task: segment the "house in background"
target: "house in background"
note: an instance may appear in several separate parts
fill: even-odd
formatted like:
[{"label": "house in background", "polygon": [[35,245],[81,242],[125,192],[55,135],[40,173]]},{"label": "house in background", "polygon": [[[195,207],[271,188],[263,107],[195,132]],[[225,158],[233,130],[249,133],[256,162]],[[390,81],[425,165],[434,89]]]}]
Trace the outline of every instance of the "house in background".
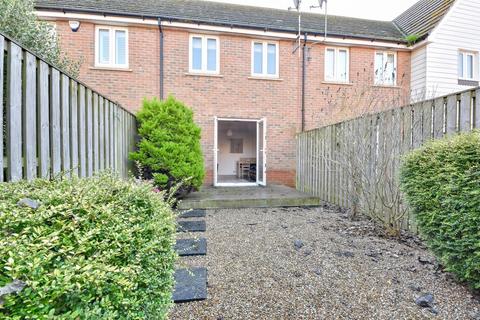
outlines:
[{"label": "house in background", "polygon": [[[409,103],[411,71],[416,69],[411,63],[411,48],[404,37],[410,33],[402,29],[399,22],[376,21],[335,16],[329,16],[328,34],[325,38],[324,15],[303,13],[301,41],[298,41],[298,15],[290,11],[194,0],[131,1],[121,0],[82,1],[66,0],[36,0],[38,18],[54,22],[62,47],[71,57],[84,59],[79,78],[100,92],[116,99],[125,107],[133,111],[140,109],[142,98],[175,96],[193,109],[196,121],[202,129],[202,145],[207,173],[206,183],[222,186],[275,183],[295,185],[295,137],[298,132],[360,115]],[[421,11],[416,15],[415,20],[424,19]],[[381,103],[371,104],[371,99],[382,99]]]},{"label": "house in background", "polygon": [[480,60],[480,0],[421,0],[393,21],[407,35],[416,35],[420,41],[413,47],[412,56],[411,87],[413,100],[421,100],[441,96],[479,86],[480,74],[479,64]]}]

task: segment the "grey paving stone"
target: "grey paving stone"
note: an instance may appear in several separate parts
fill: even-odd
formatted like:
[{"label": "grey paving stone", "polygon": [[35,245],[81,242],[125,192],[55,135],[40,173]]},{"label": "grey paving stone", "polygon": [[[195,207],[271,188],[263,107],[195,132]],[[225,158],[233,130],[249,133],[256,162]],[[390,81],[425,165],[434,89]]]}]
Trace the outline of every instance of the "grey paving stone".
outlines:
[{"label": "grey paving stone", "polygon": [[174,276],[176,282],[174,291],[173,296],[173,301],[176,303],[186,302],[198,300],[205,300],[207,297],[207,268],[196,267],[198,268],[181,269],[177,269]]},{"label": "grey paving stone", "polygon": [[207,240],[204,238],[201,238],[197,239],[178,239],[176,242],[175,250],[178,252],[179,256],[187,256],[202,255],[206,255],[207,253]]},{"label": "grey paving stone", "polygon": [[196,209],[192,210],[188,210],[183,212],[178,215],[179,218],[198,218],[205,217],[206,215],[206,210],[204,209]]},{"label": "grey paving stone", "polygon": [[202,232],[206,231],[206,221],[196,220],[194,221],[179,221],[177,231],[182,232]]}]

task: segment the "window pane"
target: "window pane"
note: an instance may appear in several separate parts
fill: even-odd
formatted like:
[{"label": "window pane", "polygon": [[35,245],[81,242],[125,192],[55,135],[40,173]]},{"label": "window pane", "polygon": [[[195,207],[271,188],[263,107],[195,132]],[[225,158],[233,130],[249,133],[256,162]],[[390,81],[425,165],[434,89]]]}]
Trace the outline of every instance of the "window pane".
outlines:
[{"label": "window pane", "polygon": [[347,51],[345,50],[341,50],[339,51],[338,64],[338,80],[346,82],[347,80],[347,72],[348,68],[347,61]]},{"label": "window pane", "polygon": [[110,36],[109,30],[99,30],[99,62],[104,64],[108,64],[110,61],[110,56],[109,51],[110,47],[110,43],[109,34]]},{"label": "window pane", "polygon": [[115,32],[116,42],[116,64],[121,65],[126,65],[126,32],[124,31],[117,31]]},{"label": "window pane", "polygon": [[467,55],[467,75],[469,79],[473,79],[474,77],[474,59],[473,55]]},{"label": "window pane", "polygon": [[277,46],[274,44],[268,44],[267,53],[268,53],[267,58],[267,71],[269,75],[274,75],[278,72],[276,72],[277,64],[277,56],[276,52],[277,50]]},{"label": "window pane", "polygon": [[464,76],[464,58],[464,54],[460,52],[458,55],[458,76],[459,78],[463,78]]},{"label": "window pane", "polygon": [[263,72],[263,44],[261,43],[254,43],[254,73],[257,74],[262,74]]},{"label": "window pane", "polygon": [[381,83],[383,82],[384,64],[384,57],[383,53],[377,53],[375,56],[375,83]]},{"label": "window pane", "polygon": [[388,54],[387,57],[387,61],[385,67],[385,72],[384,79],[387,84],[394,84],[395,80],[395,56],[392,54]]},{"label": "window pane", "polygon": [[207,42],[207,70],[210,71],[217,71],[217,43],[216,39],[208,39]]},{"label": "window pane", "polygon": [[193,37],[195,38],[192,38],[192,69],[197,70],[201,70],[202,68],[202,38],[197,37]]},{"label": "window pane", "polygon": [[331,49],[327,49],[326,54],[326,61],[325,70],[326,76],[324,77],[328,80],[333,80],[335,77],[335,50]]}]

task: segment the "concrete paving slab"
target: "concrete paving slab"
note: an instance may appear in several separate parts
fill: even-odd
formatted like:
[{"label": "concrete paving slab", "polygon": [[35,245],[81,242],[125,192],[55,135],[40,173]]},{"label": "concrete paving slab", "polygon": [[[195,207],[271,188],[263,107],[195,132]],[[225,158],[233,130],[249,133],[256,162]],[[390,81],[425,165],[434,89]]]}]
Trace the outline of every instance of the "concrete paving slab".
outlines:
[{"label": "concrete paving slab", "polygon": [[205,300],[207,297],[207,268],[196,267],[198,268],[180,269],[176,269],[174,276],[176,282],[173,294],[173,302],[178,303],[193,301],[198,300]]},{"label": "concrete paving slab", "polygon": [[183,212],[178,215],[178,218],[199,218],[206,217],[206,210],[202,209],[194,209],[192,210],[187,210]]},{"label": "concrete paving slab", "polygon": [[177,230],[179,232],[205,232],[206,230],[206,222],[202,220],[198,220],[192,221],[187,220],[185,221],[178,221],[178,225]]},{"label": "concrete paving slab", "polygon": [[207,240],[204,238],[201,238],[197,239],[177,239],[175,249],[179,255],[180,256],[185,256],[206,255],[207,253]]},{"label": "concrete paving slab", "polygon": [[265,187],[223,187],[219,188],[209,187],[204,187],[201,191],[193,193],[188,196],[180,203],[179,208],[184,210],[193,209],[239,208],[272,207],[300,207],[317,206],[321,204],[320,199],[286,186],[278,185],[272,185]]}]

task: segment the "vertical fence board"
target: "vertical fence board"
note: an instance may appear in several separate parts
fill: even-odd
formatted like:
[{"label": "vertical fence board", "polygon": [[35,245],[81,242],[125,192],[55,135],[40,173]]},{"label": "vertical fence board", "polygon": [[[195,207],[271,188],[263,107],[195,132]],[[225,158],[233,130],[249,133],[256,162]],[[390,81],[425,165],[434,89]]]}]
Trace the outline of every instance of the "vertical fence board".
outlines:
[{"label": "vertical fence board", "polygon": [[472,127],[472,123],[471,119],[472,115],[472,95],[473,91],[468,91],[463,93],[459,96],[461,97],[459,112],[459,131],[465,132],[470,131]]},{"label": "vertical fence board", "polygon": [[25,170],[24,171],[26,180],[31,180],[37,178],[37,143],[36,120],[36,90],[37,64],[36,57],[25,51],[23,69],[23,119],[23,149]]},{"label": "vertical fence board", "polygon": [[457,132],[457,97],[456,95],[452,95],[447,98],[446,115],[446,132],[447,134],[451,134]]},{"label": "vertical fence board", "polygon": [[70,168],[71,164],[70,155],[70,95],[70,78],[62,73],[61,78],[61,136],[62,158],[62,166],[63,174],[68,177],[70,176]]},{"label": "vertical fence board", "polygon": [[84,85],[79,85],[78,88],[78,135],[79,169],[79,176],[83,178],[87,176],[88,172],[87,159],[87,126],[86,122],[87,118],[86,101],[86,91]]},{"label": "vertical fence board", "polygon": [[22,179],[22,109],[22,49],[17,45],[9,41],[8,52],[7,79],[7,101],[6,105],[7,125],[7,131],[8,179],[11,181],[18,181]]},{"label": "vertical fence board", "polygon": [[4,63],[5,41],[4,37],[0,34],[0,122],[2,125],[2,130],[0,130],[0,182],[4,182],[4,144],[3,146],[4,138],[3,124],[4,122],[3,116],[4,86]]},{"label": "vertical fence board", "polygon": [[38,107],[37,120],[38,126],[38,156],[39,176],[42,178],[50,178],[50,137],[49,100],[49,67],[45,62],[41,61],[39,62],[38,73],[37,93]]},{"label": "vertical fence board", "polygon": [[70,133],[71,169],[74,176],[79,176],[79,133],[78,128],[79,123],[78,114],[79,116],[78,107],[78,84],[75,80],[71,80],[70,89]]},{"label": "vertical fence board", "polygon": [[97,93],[93,93],[93,165],[93,169],[95,173],[99,171],[99,97]]},{"label": "vertical fence board", "polygon": [[434,118],[433,131],[434,137],[435,139],[442,138],[444,133],[445,123],[445,102],[443,98],[439,98],[434,100]]},{"label": "vertical fence board", "polygon": [[99,170],[103,171],[105,168],[105,143],[104,118],[105,111],[104,102],[104,98],[100,96],[99,105]]},{"label": "vertical fence board", "polygon": [[93,104],[92,98],[93,100],[92,92],[89,88],[86,91],[86,143],[87,175],[88,177],[92,176],[93,172],[94,172],[93,167],[94,162],[93,159],[93,108],[92,102]]},{"label": "vertical fence board", "polygon": [[61,122],[60,99],[60,74],[58,70],[51,68],[50,102],[50,112],[51,122],[50,127],[51,149],[51,167],[52,173],[54,177],[58,175],[61,171]]},{"label": "vertical fence board", "polygon": [[104,120],[104,124],[105,150],[105,166],[106,170],[111,168],[110,155],[110,143],[111,139],[110,132],[110,102],[107,100],[105,100]]},{"label": "vertical fence board", "polygon": [[433,138],[432,125],[433,112],[432,111],[432,101],[428,101],[423,103],[422,108],[423,115],[422,116],[422,141],[423,143]]}]

